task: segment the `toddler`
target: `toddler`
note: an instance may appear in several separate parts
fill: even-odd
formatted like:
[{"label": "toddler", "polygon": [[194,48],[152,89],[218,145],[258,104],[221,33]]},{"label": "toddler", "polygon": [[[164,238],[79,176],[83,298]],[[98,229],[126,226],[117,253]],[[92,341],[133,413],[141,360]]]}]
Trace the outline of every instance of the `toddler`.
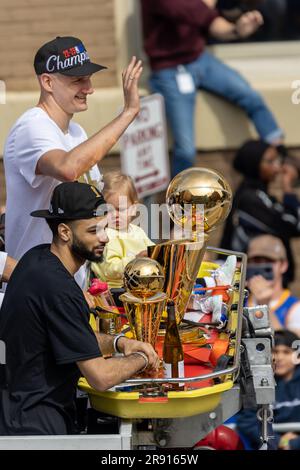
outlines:
[{"label": "toddler", "polygon": [[112,171],[104,177],[104,188],[103,193],[108,206],[108,224],[107,233],[109,241],[106,245],[101,263],[91,263],[91,269],[94,275],[103,281],[108,283],[109,288],[118,288],[123,287],[123,275],[125,267],[134,257],[147,255],[147,247],[154,244],[147,236],[143,229],[135,224],[131,223],[136,214],[136,209],[138,202],[138,196],[132,178],[117,171]]}]

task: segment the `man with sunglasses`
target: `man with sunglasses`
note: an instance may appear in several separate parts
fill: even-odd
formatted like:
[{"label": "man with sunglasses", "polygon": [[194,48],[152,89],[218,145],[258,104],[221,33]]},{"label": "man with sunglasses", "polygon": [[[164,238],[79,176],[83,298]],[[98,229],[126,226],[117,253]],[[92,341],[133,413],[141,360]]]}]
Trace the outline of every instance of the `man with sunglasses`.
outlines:
[{"label": "man with sunglasses", "polygon": [[253,238],[250,242],[247,253],[248,259],[247,285],[250,292],[249,303],[250,306],[267,304],[269,308],[271,324],[275,330],[286,328],[293,331],[300,336],[300,299],[293,295],[290,290],[284,287],[283,282],[283,276],[288,267],[287,253],[283,243],[279,238],[266,234]]}]

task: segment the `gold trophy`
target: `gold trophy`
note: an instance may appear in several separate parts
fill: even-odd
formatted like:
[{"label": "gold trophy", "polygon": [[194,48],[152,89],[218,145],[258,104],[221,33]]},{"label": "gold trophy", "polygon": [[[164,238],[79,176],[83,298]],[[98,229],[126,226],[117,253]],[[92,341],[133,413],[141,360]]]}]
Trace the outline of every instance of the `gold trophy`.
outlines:
[{"label": "gold trophy", "polygon": [[176,320],[178,324],[182,321],[207,245],[209,233],[225,220],[230,211],[232,202],[232,192],[230,186],[221,174],[211,169],[196,167],[185,170],[174,177],[167,190],[166,199],[169,214],[176,226],[183,230],[184,238],[177,240],[172,240],[153,246],[148,247],[148,253],[151,258],[157,260],[163,268],[165,280],[163,291],[175,302],[176,310]]},{"label": "gold trophy", "polygon": [[126,314],[133,334],[136,339],[144,342],[148,342],[155,348],[161,317],[166,305],[167,296],[163,291],[164,281],[165,281],[162,268],[158,262],[152,259],[144,257],[140,257],[133,260],[127,264],[124,273],[124,286],[127,292],[121,295],[120,298],[123,303]]}]

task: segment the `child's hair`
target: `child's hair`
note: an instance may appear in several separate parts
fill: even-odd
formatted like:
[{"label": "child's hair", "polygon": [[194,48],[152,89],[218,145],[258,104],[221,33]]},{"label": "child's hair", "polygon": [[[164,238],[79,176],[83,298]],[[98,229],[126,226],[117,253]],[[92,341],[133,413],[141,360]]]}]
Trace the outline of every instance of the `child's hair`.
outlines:
[{"label": "child's hair", "polygon": [[276,330],[274,337],[275,343],[275,347],[278,346],[286,346],[290,348],[293,348],[293,343],[298,340],[299,342],[299,337],[293,332],[289,330],[278,330],[277,332]]},{"label": "child's hair", "polygon": [[123,174],[117,170],[113,170],[106,174],[103,179],[104,181],[104,189],[103,191],[104,197],[108,197],[110,194],[114,194],[116,192],[123,191],[133,204],[138,202],[138,197],[136,189],[133,181],[131,177],[127,175]]}]

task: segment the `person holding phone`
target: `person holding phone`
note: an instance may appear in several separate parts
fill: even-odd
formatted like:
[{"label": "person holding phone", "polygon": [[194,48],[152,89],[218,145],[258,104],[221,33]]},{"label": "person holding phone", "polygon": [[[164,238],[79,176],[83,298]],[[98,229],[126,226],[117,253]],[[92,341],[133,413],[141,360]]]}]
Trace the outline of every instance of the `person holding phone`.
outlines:
[{"label": "person holding phone", "polygon": [[[297,160],[289,158],[283,159],[279,152],[275,147],[260,140],[251,139],[244,143],[238,150],[233,161],[233,166],[243,177],[235,193],[231,211],[226,221],[220,247],[235,251],[247,252],[250,240],[256,236],[264,234],[271,234],[281,239],[287,251],[288,267],[284,277],[285,284],[291,282],[295,279],[295,267],[294,256],[291,245],[291,239],[300,236],[300,201],[294,186],[299,176]],[[281,198],[275,197],[269,186],[278,180]]]},{"label": "person holding phone", "polygon": [[288,263],[286,250],[283,243],[279,238],[265,234],[252,239],[249,245],[247,254],[248,258],[247,283],[250,294],[248,304],[250,306],[266,304],[269,306],[270,318],[272,326],[275,330],[280,330],[284,328],[294,331],[300,337],[300,299],[292,295],[291,291],[283,286],[283,276],[288,268]]}]

